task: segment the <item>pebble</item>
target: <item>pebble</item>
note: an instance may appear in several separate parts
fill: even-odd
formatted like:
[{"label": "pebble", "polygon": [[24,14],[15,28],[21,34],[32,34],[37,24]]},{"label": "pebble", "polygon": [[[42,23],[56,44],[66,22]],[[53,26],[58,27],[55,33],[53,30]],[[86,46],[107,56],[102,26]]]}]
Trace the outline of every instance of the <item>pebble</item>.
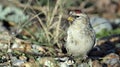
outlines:
[{"label": "pebble", "polygon": [[94,30],[95,30],[96,33],[100,33],[103,29],[105,29],[109,31],[112,30],[112,26],[109,20],[107,20],[107,19],[96,16],[95,17],[91,17],[90,20],[91,25],[92,25]]}]

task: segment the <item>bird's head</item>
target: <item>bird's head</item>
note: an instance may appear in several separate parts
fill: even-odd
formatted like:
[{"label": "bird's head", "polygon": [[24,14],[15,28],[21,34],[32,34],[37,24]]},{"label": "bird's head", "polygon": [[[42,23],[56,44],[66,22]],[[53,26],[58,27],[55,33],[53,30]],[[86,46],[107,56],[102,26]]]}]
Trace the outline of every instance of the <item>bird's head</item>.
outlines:
[{"label": "bird's head", "polygon": [[[85,21],[85,23],[85,25],[87,21],[88,22],[87,18],[88,19],[89,19],[87,15],[80,10],[73,10],[69,11],[69,16],[67,20],[70,22],[76,21],[76,20],[80,21]],[[84,23],[84,22],[81,22],[83,23]],[[79,23],[80,23],[80,22],[79,21]]]}]

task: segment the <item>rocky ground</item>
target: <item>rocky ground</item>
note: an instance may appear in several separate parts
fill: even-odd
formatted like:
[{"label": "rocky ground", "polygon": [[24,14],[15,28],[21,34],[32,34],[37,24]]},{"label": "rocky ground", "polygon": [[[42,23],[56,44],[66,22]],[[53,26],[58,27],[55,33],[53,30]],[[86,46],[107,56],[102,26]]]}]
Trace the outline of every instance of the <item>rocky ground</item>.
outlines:
[{"label": "rocky ground", "polygon": [[[63,1],[59,0],[47,1],[49,0],[40,0],[42,1],[36,0],[7,0],[0,0],[0,67],[52,67],[120,67],[120,1],[118,0],[85,0],[81,1],[77,0],[72,1],[66,0]],[[72,9],[80,9],[86,13],[87,13],[90,19],[90,21],[96,33],[96,43],[93,49],[89,52],[88,57],[89,58],[84,61],[80,60],[80,58],[74,58],[74,60],[70,61],[68,61],[68,55],[66,50],[64,46],[66,39],[66,29],[68,28],[69,24],[66,20],[68,16],[67,12]]]}]

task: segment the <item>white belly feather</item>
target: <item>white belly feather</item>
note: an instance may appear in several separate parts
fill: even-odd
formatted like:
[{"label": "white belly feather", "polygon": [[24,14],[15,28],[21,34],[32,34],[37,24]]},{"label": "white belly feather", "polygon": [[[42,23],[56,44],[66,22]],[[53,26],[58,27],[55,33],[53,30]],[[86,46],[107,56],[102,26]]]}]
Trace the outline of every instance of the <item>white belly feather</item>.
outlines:
[{"label": "white belly feather", "polygon": [[72,54],[74,56],[79,56],[86,55],[91,48],[92,48],[94,44],[94,40],[92,38],[94,37],[89,34],[90,32],[93,33],[92,31],[88,29],[84,29],[83,31],[83,29],[75,28],[71,27],[73,28],[69,27],[67,34],[68,34],[67,40],[66,47],[68,51],[68,53]]}]

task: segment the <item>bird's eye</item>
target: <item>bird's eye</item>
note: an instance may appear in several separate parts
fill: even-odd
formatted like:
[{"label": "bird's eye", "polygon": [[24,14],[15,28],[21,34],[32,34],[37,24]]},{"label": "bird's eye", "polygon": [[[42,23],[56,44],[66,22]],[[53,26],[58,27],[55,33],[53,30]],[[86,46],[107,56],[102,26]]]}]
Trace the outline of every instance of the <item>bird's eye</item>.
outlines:
[{"label": "bird's eye", "polygon": [[75,16],[75,18],[78,18],[80,16]]}]

